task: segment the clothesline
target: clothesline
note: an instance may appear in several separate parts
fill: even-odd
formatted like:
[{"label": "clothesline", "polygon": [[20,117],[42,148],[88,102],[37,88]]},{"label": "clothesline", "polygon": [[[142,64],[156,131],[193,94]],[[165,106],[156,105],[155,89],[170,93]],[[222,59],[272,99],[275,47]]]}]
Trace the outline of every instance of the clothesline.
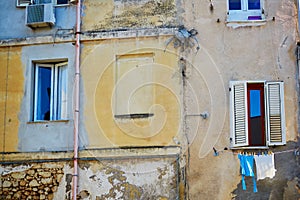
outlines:
[{"label": "clothesline", "polygon": [[[274,152],[269,150],[262,151],[264,150],[260,150],[257,152],[245,152],[245,151],[241,153],[241,151],[239,152],[232,152],[223,150],[219,151],[217,150],[213,147],[215,157],[216,156],[218,156],[220,152],[232,153],[236,155],[245,153],[246,154],[259,155],[270,154],[274,153],[272,154],[280,154],[284,153],[293,152],[296,154],[294,155],[299,155],[300,147],[293,149],[286,150],[282,151],[278,151]],[[265,153],[266,152],[268,153]]]},{"label": "clothesline", "polygon": [[293,149],[284,151],[274,152],[274,154],[279,154],[289,152],[294,152],[299,151],[299,148],[295,149]]}]

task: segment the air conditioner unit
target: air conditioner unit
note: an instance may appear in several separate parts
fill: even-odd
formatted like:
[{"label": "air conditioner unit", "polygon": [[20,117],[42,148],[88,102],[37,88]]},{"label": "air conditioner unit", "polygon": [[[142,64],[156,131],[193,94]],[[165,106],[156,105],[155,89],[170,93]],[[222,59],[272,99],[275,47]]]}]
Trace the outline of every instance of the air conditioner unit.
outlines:
[{"label": "air conditioner unit", "polygon": [[25,20],[26,25],[32,28],[45,27],[50,26],[50,27],[54,25],[55,23],[54,8],[52,4],[38,4],[34,5],[28,5],[26,8],[26,15]]}]

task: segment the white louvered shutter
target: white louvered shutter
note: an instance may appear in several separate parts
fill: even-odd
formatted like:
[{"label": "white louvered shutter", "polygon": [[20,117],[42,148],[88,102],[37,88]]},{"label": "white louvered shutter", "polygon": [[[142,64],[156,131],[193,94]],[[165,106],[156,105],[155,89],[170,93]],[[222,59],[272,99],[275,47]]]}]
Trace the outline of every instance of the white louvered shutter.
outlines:
[{"label": "white louvered shutter", "polygon": [[233,147],[248,146],[248,133],[247,102],[247,86],[246,81],[231,81],[230,84],[230,111],[231,117],[230,115],[231,125],[231,146]]},{"label": "white louvered shutter", "polygon": [[284,83],[282,82],[267,82],[266,85],[266,109],[267,113],[266,118],[267,124],[266,122],[267,127],[268,139],[267,137],[268,145],[272,146],[273,145],[282,145],[286,144],[286,134],[285,123],[284,102]]}]

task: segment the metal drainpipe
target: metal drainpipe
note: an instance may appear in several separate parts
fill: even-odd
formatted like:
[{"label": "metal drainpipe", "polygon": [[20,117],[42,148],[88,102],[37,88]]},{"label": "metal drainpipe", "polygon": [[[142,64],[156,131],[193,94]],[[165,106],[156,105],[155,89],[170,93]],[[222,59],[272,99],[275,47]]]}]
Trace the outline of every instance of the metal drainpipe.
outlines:
[{"label": "metal drainpipe", "polygon": [[75,55],[75,84],[74,88],[75,92],[74,99],[75,108],[74,113],[74,159],[73,175],[72,200],[76,200],[77,196],[78,178],[78,142],[79,136],[78,132],[79,128],[79,102],[80,98],[79,91],[80,83],[79,85],[80,77],[80,41],[81,21],[81,0],[77,0],[76,19],[76,41],[75,46],[76,50]]}]

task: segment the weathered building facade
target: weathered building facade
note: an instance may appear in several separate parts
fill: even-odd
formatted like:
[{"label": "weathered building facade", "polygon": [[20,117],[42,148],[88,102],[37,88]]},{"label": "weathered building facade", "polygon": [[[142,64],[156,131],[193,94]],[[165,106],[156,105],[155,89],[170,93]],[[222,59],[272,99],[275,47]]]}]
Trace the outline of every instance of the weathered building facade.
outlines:
[{"label": "weathered building facade", "polygon": [[[1,65],[0,112],[1,123],[0,144],[1,199],[211,199],[298,199],[300,174],[298,133],[299,123],[299,73],[297,48],[298,34],[298,2],[291,0],[270,1],[266,0],[183,1],[179,0],[38,0],[1,1],[0,61]],[[246,178],[247,190],[242,190],[238,153],[258,154],[266,151],[273,152],[275,157],[276,176],[257,181],[258,192],[253,192],[250,179]]]}]

